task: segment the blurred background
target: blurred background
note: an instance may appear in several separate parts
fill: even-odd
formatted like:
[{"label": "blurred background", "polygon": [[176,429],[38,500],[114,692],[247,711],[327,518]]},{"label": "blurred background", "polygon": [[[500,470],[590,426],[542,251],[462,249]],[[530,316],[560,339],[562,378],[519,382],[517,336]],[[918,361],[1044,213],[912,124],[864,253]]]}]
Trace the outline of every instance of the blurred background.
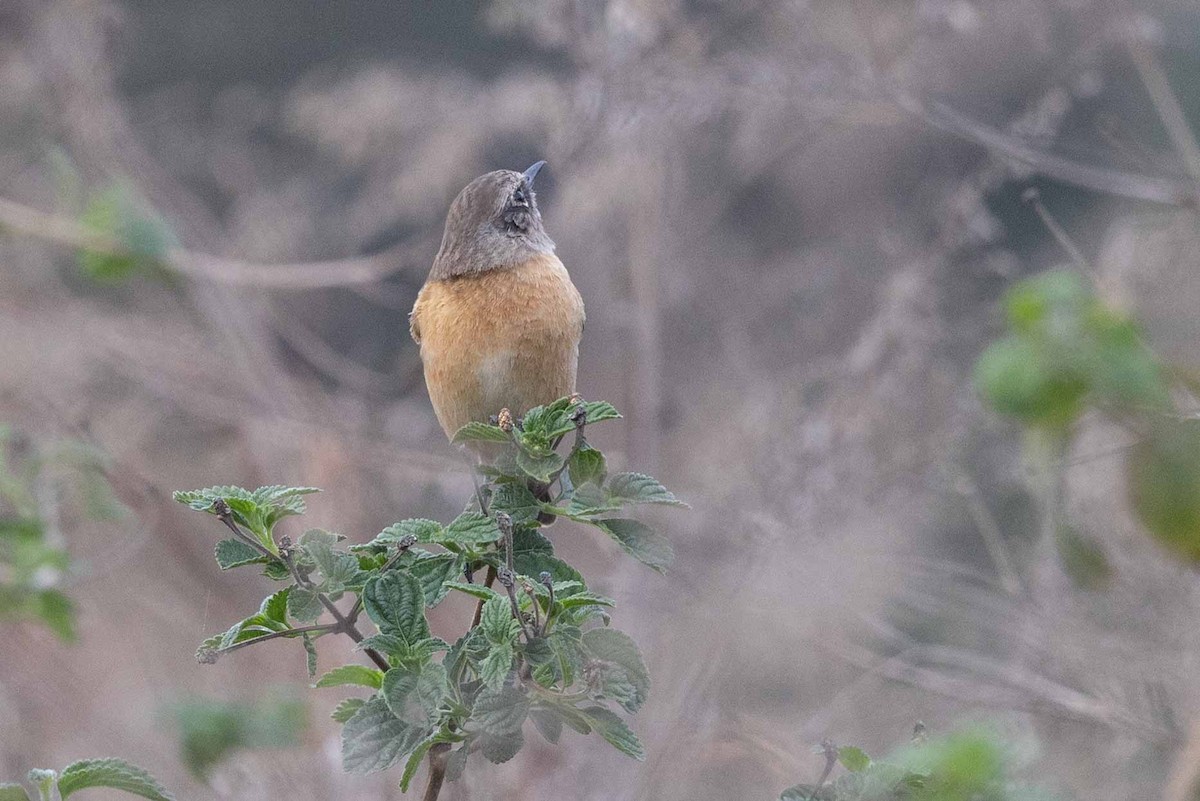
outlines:
[{"label": "blurred background", "polygon": [[[106,509],[51,493],[37,498],[72,566],[62,588],[78,605],[74,644],[31,622],[0,622],[0,778],[85,757],[116,755],[149,768],[181,798],[398,798],[396,772],[363,778],[341,774],[332,691],[308,691],[303,652],[295,643],[270,643],[200,666],[194,647],[254,609],[264,590],[256,575],[218,572],[211,557],[218,526],[170,502],[170,490],[222,483],[319,485],[304,522],[363,542],[400,517],[452,517],[472,483],[432,416],[406,317],[436,251],[449,201],[476,174],[547,159],[538,194],[546,225],[588,306],[578,389],[626,413],[594,434],[617,467],[654,473],[694,508],[656,517],[679,555],[665,578],[635,564],[589,532],[565,522],[551,531],[557,547],[620,604],[613,619],[643,646],[655,686],[633,725],[648,746],[643,765],[576,735],[556,748],[537,741],[506,765],[472,764],[447,799],[764,799],[821,771],[811,746],[826,737],[879,753],[906,739],[917,721],[938,732],[968,720],[994,720],[1025,747],[1041,782],[1077,798],[1159,798],[1188,760],[1188,732],[1200,713],[1197,577],[1147,538],[1128,509],[1120,455],[1129,435],[1097,415],[1082,418],[1064,472],[1065,509],[1102,567],[1082,577],[1043,533],[1019,428],[984,408],[970,379],[975,358],[1003,329],[998,301],[1016,279],[1085,260],[1107,302],[1137,315],[1157,352],[1198,368],[1200,275],[1189,156],[1170,120],[1200,121],[1200,9],[1185,0],[748,0],[476,0],[470,3],[159,0],[1,0],[0,5],[0,412],[18,456],[105,479],[116,496]],[[180,755],[178,712],[196,696],[237,704],[282,691],[307,707],[310,722],[296,746],[237,752],[200,781]],[[147,216],[146,247],[173,248],[173,272],[76,257],[74,220],[98,221],[129,207]],[[432,616],[435,634],[460,628],[469,605],[447,601]],[[348,646],[326,640],[321,669],[355,659]]]}]

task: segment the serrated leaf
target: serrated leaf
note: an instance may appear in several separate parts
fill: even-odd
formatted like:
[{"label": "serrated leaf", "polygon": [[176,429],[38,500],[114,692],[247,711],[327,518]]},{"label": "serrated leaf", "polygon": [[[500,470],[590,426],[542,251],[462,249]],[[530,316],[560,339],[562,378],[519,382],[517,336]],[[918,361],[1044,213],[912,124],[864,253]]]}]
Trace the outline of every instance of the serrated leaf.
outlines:
[{"label": "serrated leaf", "polygon": [[259,614],[268,619],[287,625],[287,601],[292,588],[288,587],[278,591],[264,599],[259,610]]},{"label": "serrated leaf", "polygon": [[516,458],[518,466],[528,475],[538,481],[545,483],[550,481],[553,475],[557,473],[564,465],[564,458],[556,452],[551,451],[539,454],[522,449],[518,453]]},{"label": "serrated leaf", "polygon": [[357,685],[377,689],[381,687],[383,676],[383,672],[377,669],[359,665],[345,665],[331,670],[324,674],[312,687],[320,688],[350,685]]},{"label": "serrated leaf", "polygon": [[333,720],[339,723],[345,723],[356,714],[361,707],[366,703],[366,699],[360,698],[347,698],[339,703],[330,716]]},{"label": "serrated leaf", "polygon": [[405,793],[408,791],[410,784],[420,767],[422,761],[435,742],[434,738],[430,737],[421,741],[409,756],[406,762],[399,785],[401,792]]},{"label": "serrated leaf", "polygon": [[607,465],[604,455],[598,450],[589,445],[585,444],[573,452],[568,461],[568,474],[573,485],[578,486],[589,482],[599,486],[605,479],[607,471]]},{"label": "serrated leaf", "polygon": [[601,421],[612,419],[620,419],[622,416],[611,403],[605,401],[585,402],[586,414],[586,424],[590,425]]},{"label": "serrated leaf", "polygon": [[154,801],[174,801],[174,797],[146,771],[122,760],[116,759],[96,759],[76,762],[65,768],[59,776],[58,787],[63,799],[82,789],[96,787],[113,788]]},{"label": "serrated leaf", "polygon": [[509,685],[493,689],[485,689],[478,695],[472,708],[471,718],[479,727],[481,731],[493,734],[504,734],[520,730],[529,711],[529,698],[521,691]]},{"label": "serrated leaf", "polygon": [[524,482],[509,482],[501,484],[495,488],[490,503],[490,509],[493,513],[502,511],[510,515],[515,528],[535,521],[541,511],[541,504],[532,493]]},{"label": "serrated leaf", "polygon": [[532,708],[529,715],[539,733],[551,744],[557,744],[561,735],[563,724],[562,716],[552,709],[540,708]]},{"label": "serrated leaf", "polygon": [[0,785],[0,801],[30,801],[29,797],[24,788],[16,784],[6,783]]},{"label": "serrated leaf", "polygon": [[436,521],[419,518],[412,518],[399,521],[385,528],[374,538],[370,544],[379,545],[389,545],[415,537],[417,542],[428,543],[441,541],[444,536],[444,530],[442,525]]},{"label": "serrated leaf", "polygon": [[593,706],[580,710],[581,714],[587,719],[592,729],[598,733],[608,742],[623,753],[640,761],[644,760],[645,756],[644,749],[639,739],[619,717],[610,710],[599,706]]},{"label": "serrated leaf", "polygon": [[665,571],[673,559],[674,553],[668,540],[643,523],[629,519],[607,518],[592,522],[611,536],[626,553],[660,573]]},{"label": "serrated leaf", "polygon": [[624,504],[659,504],[686,507],[684,503],[680,501],[657,480],[650,476],[638,473],[620,473],[611,477],[606,487],[612,499]]},{"label": "serrated leaf", "polygon": [[495,519],[473,512],[465,512],[447,526],[439,542],[450,542],[460,544],[491,544],[500,539],[502,535]]},{"label": "serrated leaf", "polygon": [[425,731],[397,718],[390,710],[383,698],[375,697],[366,701],[344,725],[342,733],[342,747],[343,769],[348,773],[365,774],[388,769],[409,752],[425,737]]},{"label": "serrated leaf", "polygon": [[267,560],[261,554],[248,544],[240,540],[230,538],[219,541],[215,548],[215,558],[221,570],[226,570],[245,565],[262,563]]},{"label": "serrated leaf", "polygon": [[410,645],[420,640],[429,638],[430,634],[428,624],[424,614],[424,593],[420,583],[414,576],[405,571],[393,570],[379,577],[373,578],[365,585],[362,596],[367,613],[383,634],[398,636]]},{"label": "serrated leaf", "polygon": [[[604,664],[606,668],[602,672],[606,690],[610,685],[621,688],[617,692],[605,693],[617,699],[628,712],[636,712],[646,700],[650,685],[650,678],[636,643],[627,635],[617,630],[608,628],[595,628],[582,633],[582,644],[585,651],[591,658]],[[626,691],[632,689],[632,695]]]},{"label": "serrated leaf", "polygon": [[519,730],[502,734],[481,734],[478,739],[479,748],[484,757],[494,764],[501,764],[510,760],[519,752],[524,743],[523,733]]},{"label": "serrated leaf", "polygon": [[382,678],[382,696],[393,714],[400,719],[416,724],[418,721],[413,720],[407,713],[406,704],[409,696],[416,688],[420,675],[420,669],[405,666],[391,668]]},{"label": "serrated leaf", "polygon": [[489,588],[482,584],[478,584],[454,581],[456,582],[445,582],[446,589],[462,592],[482,600],[486,601],[494,598],[501,597],[496,591]]},{"label": "serrated leaf", "polygon": [[493,690],[499,688],[506,680],[510,674],[515,653],[512,643],[506,643],[494,644],[487,654],[479,663],[479,677],[486,687]]},{"label": "serrated leaf", "polygon": [[515,640],[519,624],[515,619],[512,612],[511,603],[507,597],[497,595],[485,602],[481,611],[479,628],[491,644],[510,644]]},{"label": "serrated leaf", "polygon": [[474,421],[466,424],[457,431],[452,438],[452,443],[457,444],[468,442],[493,442],[502,443],[511,441],[510,435],[497,426]]},{"label": "serrated leaf", "polygon": [[446,583],[453,581],[462,575],[465,563],[462,556],[454,553],[441,553],[417,558],[407,564],[408,571],[418,579],[422,587],[425,605],[429,607],[435,606],[443,600],[450,590]]},{"label": "serrated leaf", "polygon": [[305,587],[293,586],[287,597],[287,610],[289,615],[296,620],[302,622],[311,622],[316,620],[324,610],[316,592]]},{"label": "serrated leaf", "polygon": [[855,746],[843,746],[838,749],[838,761],[849,771],[853,773],[857,773],[865,771],[871,766],[871,760],[867,754],[861,749]]}]

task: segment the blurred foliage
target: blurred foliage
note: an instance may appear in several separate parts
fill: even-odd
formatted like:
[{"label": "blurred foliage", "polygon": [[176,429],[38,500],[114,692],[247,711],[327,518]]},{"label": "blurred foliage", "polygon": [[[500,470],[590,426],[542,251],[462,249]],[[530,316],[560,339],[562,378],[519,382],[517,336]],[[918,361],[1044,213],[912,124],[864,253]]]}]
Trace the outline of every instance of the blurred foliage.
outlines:
[{"label": "blurred foliage", "polygon": [[189,699],[173,704],[166,710],[178,731],[182,760],[191,772],[200,779],[207,776],[212,769],[233,752],[241,749],[280,748],[298,745],[308,727],[307,710],[302,702],[294,698],[268,696],[249,703],[226,702],[200,698]]},{"label": "blurred foliage", "polygon": [[104,473],[102,455],[78,442],[67,442],[41,447],[21,440],[0,425],[0,619],[38,619],[64,640],[75,640],[75,606],[62,590],[70,572],[70,558],[62,543],[63,536],[54,520],[107,521],[123,516],[124,508],[114,495]]},{"label": "blurred foliage", "polygon": [[[515,419],[504,409],[494,424],[470,423],[454,439],[486,449],[495,456],[483,472],[488,480],[460,515],[448,524],[425,519],[405,519],[387,527],[368,543],[343,547],[343,536],[313,528],[293,543],[287,538],[276,541],[272,527],[284,516],[304,513],[303,497],[315,488],[264,487],[254,491],[225,486],[175,493],[178,502],[217,516],[233,536],[217,544],[215,554],[220,569],[257,565],[269,579],[288,583],[263,601],[257,613],[202,643],[196,657],[209,664],[224,653],[268,638],[302,639],[311,673],[315,668],[313,641],[331,633],[350,633],[376,666],[346,665],[325,673],[314,687],[362,687],[369,695],[344,699],[332,714],[343,725],[342,756],[346,771],[369,774],[404,762],[401,788],[406,790],[426,755],[440,760],[448,780],[460,775],[469,755],[477,752],[493,763],[507,762],[523,747],[526,721],[548,742],[556,743],[565,727],[585,735],[593,731],[624,754],[642,760],[643,744],[612,707],[634,714],[645,702],[651,681],[639,649],[629,636],[608,626],[614,601],[590,591],[579,571],[558,557],[540,528],[561,517],[595,528],[627,553],[654,570],[664,571],[674,555],[667,540],[641,521],[619,516],[624,508],[646,504],[684,506],[653,477],[636,473],[609,473],[604,456],[586,441],[588,426],[621,417],[612,404],[564,398]],[[476,621],[453,644],[431,634],[425,613],[454,591],[477,598]],[[193,714],[205,727],[197,746],[237,739],[234,717]],[[375,624],[378,632],[363,639],[355,625],[361,611]],[[348,593],[357,599],[347,616],[332,603]],[[205,749],[200,762],[220,756]]]},{"label": "blurred foliage", "polygon": [[[174,797],[166,790],[147,772],[120,759],[100,759],[82,760],[71,764],[59,772],[47,769],[35,769],[30,771],[27,778],[37,791],[36,801],[57,801],[68,798],[77,791],[92,788],[109,788],[118,790],[153,801],[174,801]],[[35,801],[35,796],[28,794],[20,784],[0,784],[0,801]]]},{"label": "blurred foliage", "polygon": [[832,771],[834,758],[846,772],[827,784],[823,779],[818,785],[798,784],[782,792],[780,801],[968,801],[1041,801],[1052,797],[1045,791],[1017,781],[1017,774],[1024,766],[1015,749],[1001,736],[987,728],[977,727],[929,739],[919,737],[884,760],[874,761],[859,747],[845,746],[831,750],[828,768]]},{"label": "blurred foliage", "polygon": [[80,268],[84,275],[98,282],[116,284],[140,275],[166,275],[163,266],[169,251],[178,244],[170,228],[158,215],[148,210],[147,205],[137,197],[129,184],[117,183],[95,194],[88,202],[80,218],[81,225],[111,240],[115,246],[114,250],[82,249],[78,256]]},{"label": "blurred foliage", "polygon": [[[1074,272],[1057,270],[1022,281],[1009,290],[1005,302],[1008,333],[982,353],[974,372],[981,395],[997,411],[1015,418],[1034,433],[1051,442],[1059,471],[1075,424],[1087,410],[1095,410],[1139,438],[1126,461],[1127,482],[1134,511],[1153,537],[1177,556],[1192,564],[1200,564],[1200,422],[1179,409],[1176,396],[1194,391],[1180,371],[1163,364],[1145,344],[1135,323],[1126,315],[1104,304],[1084,279]],[[1112,572],[1099,545],[1073,531],[1060,529],[1057,545],[1068,573],[1084,588],[1105,587]]]}]

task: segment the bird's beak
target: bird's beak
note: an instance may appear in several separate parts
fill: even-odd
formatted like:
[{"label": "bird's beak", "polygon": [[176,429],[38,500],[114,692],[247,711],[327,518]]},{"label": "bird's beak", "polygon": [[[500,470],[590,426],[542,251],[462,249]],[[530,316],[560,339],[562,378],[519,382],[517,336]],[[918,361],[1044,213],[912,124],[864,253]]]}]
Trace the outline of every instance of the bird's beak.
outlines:
[{"label": "bird's beak", "polygon": [[533,186],[536,177],[541,169],[545,166],[546,162],[543,160],[539,160],[526,169],[523,174],[526,183],[529,187]]}]

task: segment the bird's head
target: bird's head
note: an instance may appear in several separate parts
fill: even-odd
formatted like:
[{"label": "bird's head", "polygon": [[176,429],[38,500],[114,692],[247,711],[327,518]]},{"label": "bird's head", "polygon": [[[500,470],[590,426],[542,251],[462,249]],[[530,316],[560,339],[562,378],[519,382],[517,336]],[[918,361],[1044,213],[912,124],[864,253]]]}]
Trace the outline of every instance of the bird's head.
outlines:
[{"label": "bird's head", "polygon": [[443,239],[430,278],[442,279],[516,266],[536,254],[553,252],[555,245],[544,230],[534,191],[534,180],[546,162],[538,161],[523,172],[504,170],[490,172],[475,179],[462,190],[452,203],[447,218]]}]

